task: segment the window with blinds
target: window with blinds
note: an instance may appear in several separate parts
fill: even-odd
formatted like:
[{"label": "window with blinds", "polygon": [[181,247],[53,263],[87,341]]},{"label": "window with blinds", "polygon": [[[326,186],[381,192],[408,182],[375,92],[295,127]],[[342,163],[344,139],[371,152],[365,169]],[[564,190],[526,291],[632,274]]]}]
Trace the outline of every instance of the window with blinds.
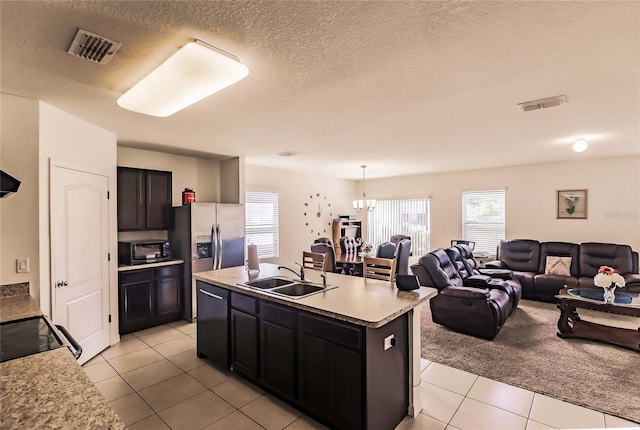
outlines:
[{"label": "window with blinds", "polygon": [[259,258],[273,258],[279,256],[279,233],[278,210],[278,194],[276,191],[254,190],[246,190],[245,196],[246,242],[256,244]]},{"label": "window with blinds", "polygon": [[463,239],[475,242],[474,252],[487,252],[492,255],[496,253],[497,246],[501,240],[505,239],[505,190],[486,190],[484,191],[471,191],[462,193],[462,215]]},{"label": "window with blinds", "polygon": [[429,250],[429,219],[429,199],[408,199],[406,200],[377,200],[375,209],[368,213],[367,240],[376,247],[382,243],[390,241],[390,236],[400,234],[410,236],[412,243],[411,248],[413,255],[425,255]]}]

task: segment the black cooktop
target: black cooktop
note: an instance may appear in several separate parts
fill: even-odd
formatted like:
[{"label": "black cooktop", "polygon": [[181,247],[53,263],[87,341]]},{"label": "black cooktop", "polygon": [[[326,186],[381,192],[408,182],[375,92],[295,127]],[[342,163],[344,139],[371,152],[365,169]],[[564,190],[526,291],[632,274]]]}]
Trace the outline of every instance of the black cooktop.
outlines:
[{"label": "black cooktop", "polygon": [[65,345],[57,331],[47,320],[44,316],[38,316],[5,322],[0,324],[0,363],[5,361],[59,348]]}]

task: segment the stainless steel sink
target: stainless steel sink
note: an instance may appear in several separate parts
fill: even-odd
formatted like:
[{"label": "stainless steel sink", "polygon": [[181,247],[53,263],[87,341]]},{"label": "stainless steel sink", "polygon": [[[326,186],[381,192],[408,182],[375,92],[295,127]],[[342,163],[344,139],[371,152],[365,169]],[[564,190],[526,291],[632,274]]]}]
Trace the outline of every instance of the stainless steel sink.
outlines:
[{"label": "stainless steel sink", "polygon": [[271,290],[274,293],[280,294],[293,297],[300,297],[324,290],[324,287],[308,283],[296,283],[291,285],[275,288]]},{"label": "stainless steel sink", "polygon": [[238,285],[259,289],[268,292],[289,297],[295,299],[299,299],[318,293],[332,289],[337,288],[337,286],[323,286],[322,284],[305,281],[294,280],[289,278],[276,276],[252,281],[240,284]]},{"label": "stainless steel sink", "polygon": [[241,285],[259,289],[268,290],[275,288],[293,284],[298,281],[283,277],[270,277],[268,278],[260,279],[253,281],[248,282],[241,284]]}]

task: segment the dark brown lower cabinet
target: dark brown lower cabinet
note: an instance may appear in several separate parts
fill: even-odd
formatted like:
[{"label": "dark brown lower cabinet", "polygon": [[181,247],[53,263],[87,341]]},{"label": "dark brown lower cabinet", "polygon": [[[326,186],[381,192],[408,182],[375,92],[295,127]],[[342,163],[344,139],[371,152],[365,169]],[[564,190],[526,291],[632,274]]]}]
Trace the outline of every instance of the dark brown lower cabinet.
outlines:
[{"label": "dark brown lower cabinet", "polygon": [[[299,401],[302,406],[314,412],[336,428],[349,429],[362,429],[363,425],[363,355],[361,349],[351,349],[327,338],[332,335],[361,330],[312,316],[302,314],[300,320],[298,373],[299,377]],[[359,333],[352,333],[351,340],[358,339],[356,343],[350,345],[356,348],[362,347],[359,341]]]},{"label": "dark brown lower cabinet", "polygon": [[[296,407],[333,429],[359,429],[384,430],[397,427],[407,413],[409,404],[408,327],[408,314],[403,314],[380,328],[371,328],[341,321],[264,299],[228,291],[230,299],[229,332],[231,347],[231,363],[234,371]],[[389,347],[385,347],[385,339],[394,338]],[[198,325],[198,340],[205,328]]]},{"label": "dark brown lower cabinet", "polygon": [[119,278],[119,322],[120,334],[123,334],[143,329],[151,326],[154,316],[153,287],[153,277],[152,270],[135,270],[137,271],[126,273],[120,273]]},{"label": "dark brown lower cabinet", "polygon": [[233,370],[249,378],[254,380],[258,378],[258,317],[232,308],[230,314],[232,361]]},{"label": "dark brown lower cabinet", "polygon": [[296,375],[297,335],[296,331],[298,310],[263,301],[261,305],[260,338],[260,349],[261,379],[262,384],[279,394],[291,399],[296,398]]},{"label": "dark brown lower cabinet", "polygon": [[182,265],[173,265],[155,268],[133,270],[119,273],[119,333],[124,334],[167,323],[179,319],[182,312],[182,278],[181,273]]}]

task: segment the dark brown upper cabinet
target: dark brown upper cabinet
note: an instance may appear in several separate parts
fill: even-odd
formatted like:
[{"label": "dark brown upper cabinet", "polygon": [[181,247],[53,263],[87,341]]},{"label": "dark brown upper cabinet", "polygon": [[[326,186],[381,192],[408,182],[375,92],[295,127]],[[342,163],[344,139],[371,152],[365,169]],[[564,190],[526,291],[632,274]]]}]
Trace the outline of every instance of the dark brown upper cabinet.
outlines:
[{"label": "dark brown upper cabinet", "polygon": [[118,167],[117,203],[118,221],[118,231],[150,230],[166,230],[170,228],[170,212],[172,204],[172,173],[167,171],[149,170],[125,167]]}]

